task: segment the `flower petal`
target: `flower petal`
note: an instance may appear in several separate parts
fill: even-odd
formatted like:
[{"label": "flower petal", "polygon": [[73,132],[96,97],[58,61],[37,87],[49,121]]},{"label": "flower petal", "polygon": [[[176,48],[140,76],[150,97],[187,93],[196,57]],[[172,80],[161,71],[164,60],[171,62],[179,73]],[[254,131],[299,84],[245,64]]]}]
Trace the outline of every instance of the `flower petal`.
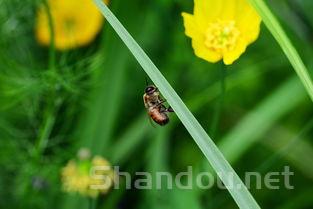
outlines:
[{"label": "flower petal", "polygon": [[193,15],[183,12],[182,15],[184,20],[185,34],[190,37],[192,38],[193,37],[200,33],[198,24],[197,23]]},{"label": "flower petal", "polygon": [[245,40],[241,38],[242,39],[239,39],[237,43],[235,48],[231,51],[227,52],[223,55],[223,60],[226,65],[230,65],[231,64],[236,60],[245,52],[247,45],[246,41]]},{"label": "flower petal", "polygon": [[210,62],[216,62],[222,59],[222,55],[218,53],[208,49],[209,48],[205,47],[204,42],[205,42],[203,33],[204,33],[199,26],[199,25],[194,16],[187,13],[182,13],[184,20],[185,31],[186,35],[192,38],[192,46],[196,55],[197,56]]},{"label": "flower petal", "polygon": [[193,39],[192,42],[192,46],[196,55],[197,56],[209,62],[214,63],[215,63],[222,59],[222,55],[212,50],[210,50],[201,42],[199,40]]},{"label": "flower petal", "polygon": [[219,16],[223,9],[223,0],[195,0],[194,3],[194,14],[198,22],[199,21],[204,27],[208,27],[207,26],[210,21],[215,21]]},{"label": "flower petal", "polygon": [[236,14],[236,20],[237,26],[240,30],[242,34],[245,38],[248,43],[249,44],[253,42],[258,38],[260,31],[261,18],[260,17],[253,7],[245,0],[237,0],[238,2]]},{"label": "flower petal", "polygon": [[[98,10],[96,6],[89,0],[78,0],[74,1],[70,0],[48,0],[50,11],[53,19],[54,27],[54,33],[55,45],[56,49],[61,50],[65,50],[72,49],[77,47],[84,46],[92,42],[100,31],[101,30],[104,18]],[[40,7],[37,13],[36,24],[36,37],[39,43],[43,45],[50,45],[50,33],[48,21],[48,18],[43,7]],[[104,2],[108,3],[108,0],[104,0]]]},{"label": "flower petal", "polygon": [[219,17],[220,19],[225,20],[227,21],[232,20],[234,19],[236,10],[236,6],[237,0],[215,0],[221,2],[222,2],[222,11]]}]

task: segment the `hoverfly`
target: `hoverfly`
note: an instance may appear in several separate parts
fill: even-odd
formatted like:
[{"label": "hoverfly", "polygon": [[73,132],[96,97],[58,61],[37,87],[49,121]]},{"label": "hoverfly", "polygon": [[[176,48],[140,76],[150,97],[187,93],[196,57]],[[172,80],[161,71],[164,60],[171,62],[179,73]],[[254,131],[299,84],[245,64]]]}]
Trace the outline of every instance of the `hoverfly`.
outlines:
[{"label": "hoverfly", "polygon": [[164,106],[165,100],[162,99],[158,90],[158,88],[153,85],[150,85],[145,88],[145,92],[143,96],[144,104],[147,110],[148,110],[148,114],[153,121],[162,126],[167,124],[169,121],[168,113],[170,112],[174,112],[172,108],[170,107],[166,107]]}]

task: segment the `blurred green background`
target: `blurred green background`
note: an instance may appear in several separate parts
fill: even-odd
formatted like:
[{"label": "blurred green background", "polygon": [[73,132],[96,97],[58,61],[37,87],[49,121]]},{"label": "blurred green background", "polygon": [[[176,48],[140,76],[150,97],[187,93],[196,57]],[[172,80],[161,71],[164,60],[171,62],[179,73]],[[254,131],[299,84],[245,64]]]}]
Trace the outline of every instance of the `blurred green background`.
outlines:
[{"label": "blurred green background", "polygon": [[[142,97],[146,82],[146,75],[109,25],[105,23],[102,31],[90,46],[64,52],[57,52],[55,72],[48,69],[49,49],[37,44],[34,34],[35,14],[40,1],[32,0],[0,0],[0,199],[0,208],[76,208],[88,208],[89,200],[78,195],[63,193],[59,174],[63,166],[74,157],[80,147],[89,147],[93,154],[100,154],[112,163],[133,174],[137,171],[169,171],[174,175],[192,165],[195,173],[211,169],[196,145],[173,113],[169,125],[162,127],[151,125],[143,105]],[[293,209],[313,209],[313,117],[312,103],[282,51],[264,25],[259,38],[235,64],[226,67],[220,63],[212,64],[195,57],[189,39],[184,34],[181,11],[192,12],[193,2],[180,0],[135,0],[129,1],[111,0],[110,8],[145,50],[171,84],[183,99],[241,177],[248,171],[257,171],[264,174],[270,171],[282,172],[284,166],[289,166],[295,175],[291,179],[294,190],[250,189],[253,195],[262,208]],[[210,208],[237,208],[228,191],[214,187],[209,190],[178,190],[155,190],[113,190],[108,194],[97,199],[94,207],[106,209],[113,208]],[[312,73],[313,61],[313,1],[306,0],[267,1]]]}]

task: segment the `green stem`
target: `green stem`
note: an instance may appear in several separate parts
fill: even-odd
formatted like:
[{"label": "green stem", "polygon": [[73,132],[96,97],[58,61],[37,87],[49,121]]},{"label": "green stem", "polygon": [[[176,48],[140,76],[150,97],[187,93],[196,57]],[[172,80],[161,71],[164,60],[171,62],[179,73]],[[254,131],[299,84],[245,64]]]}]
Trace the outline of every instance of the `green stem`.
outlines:
[{"label": "green stem", "polygon": [[92,198],[88,198],[88,209],[95,209],[96,207],[96,200]]},{"label": "green stem", "polygon": [[47,0],[42,0],[46,13],[46,14],[48,18],[50,40],[49,55],[49,69],[51,70],[55,70],[56,64],[56,59],[55,42],[54,38],[55,34],[54,29],[53,19],[48,2]]},{"label": "green stem", "polygon": [[[39,158],[44,151],[46,147],[52,130],[55,122],[55,115],[57,111],[56,104],[54,100],[52,100],[56,97],[54,97],[55,93],[53,92],[52,96],[51,96],[46,108],[46,118],[42,126],[42,128],[40,128],[40,135],[37,143],[36,150],[36,156]],[[50,34],[50,38],[49,59],[49,70],[53,72],[56,68],[56,58],[55,60],[56,54],[55,49],[54,34],[53,19],[48,2],[47,0],[42,0],[42,2],[48,18],[49,30]]]},{"label": "green stem", "polygon": [[264,0],[249,0],[252,6],[254,7],[261,17],[263,21],[278,43],[284,52],[303,84],[312,101],[313,101],[313,84],[307,69],[297,51],[291,42],[278,21],[266,4]]},{"label": "green stem", "polygon": [[227,70],[224,64],[222,64],[222,66],[220,68],[220,86],[221,90],[220,95],[217,102],[215,110],[213,116],[212,123],[210,131],[212,137],[214,137],[217,131],[219,122],[223,107],[224,99],[226,88],[225,80],[226,78],[226,70]]},{"label": "green stem", "polygon": [[37,156],[40,156],[44,151],[48,142],[49,137],[51,133],[55,120],[55,117],[53,113],[49,113],[46,120],[45,121],[42,131],[41,131],[39,139],[37,145]]}]

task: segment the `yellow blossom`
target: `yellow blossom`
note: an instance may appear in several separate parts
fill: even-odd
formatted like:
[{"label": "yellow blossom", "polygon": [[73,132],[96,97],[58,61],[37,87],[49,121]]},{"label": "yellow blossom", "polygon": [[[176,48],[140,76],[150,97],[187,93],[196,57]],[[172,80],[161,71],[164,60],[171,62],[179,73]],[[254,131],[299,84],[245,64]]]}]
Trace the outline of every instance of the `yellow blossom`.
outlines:
[{"label": "yellow blossom", "polygon": [[[64,191],[72,193],[76,192],[84,196],[95,198],[100,194],[106,194],[112,186],[114,181],[115,176],[110,164],[108,161],[100,156],[96,156],[91,159],[85,154],[90,152],[85,149],[81,149],[78,154],[78,159],[70,160],[67,164],[62,170],[61,177],[62,175],[62,182]],[[95,176],[91,175],[91,170],[97,166],[101,166],[98,168],[104,168],[102,169],[95,170],[97,176],[106,177],[104,178],[95,178]],[[84,153],[84,157],[82,160],[81,156]]]},{"label": "yellow blossom", "polygon": [[241,56],[245,51],[248,45],[255,41],[259,37],[261,19],[260,17],[251,5],[245,0],[194,0],[194,14],[182,13],[184,20],[185,34],[192,39],[192,46],[196,55],[201,58],[214,63],[223,59],[224,63],[228,65],[231,64]]},{"label": "yellow blossom", "polygon": [[[101,28],[103,23],[103,17],[94,4],[92,0],[48,0],[50,11],[53,21],[55,47],[60,50],[65,50],[87,45],[94,39]],[[46,12],[43,6],[38,9],[35,28],[36,37],[39,43],[46,46],[50,44],[50,33],[48,17]],[[106,4],[109,0],[105,0]]]}]

